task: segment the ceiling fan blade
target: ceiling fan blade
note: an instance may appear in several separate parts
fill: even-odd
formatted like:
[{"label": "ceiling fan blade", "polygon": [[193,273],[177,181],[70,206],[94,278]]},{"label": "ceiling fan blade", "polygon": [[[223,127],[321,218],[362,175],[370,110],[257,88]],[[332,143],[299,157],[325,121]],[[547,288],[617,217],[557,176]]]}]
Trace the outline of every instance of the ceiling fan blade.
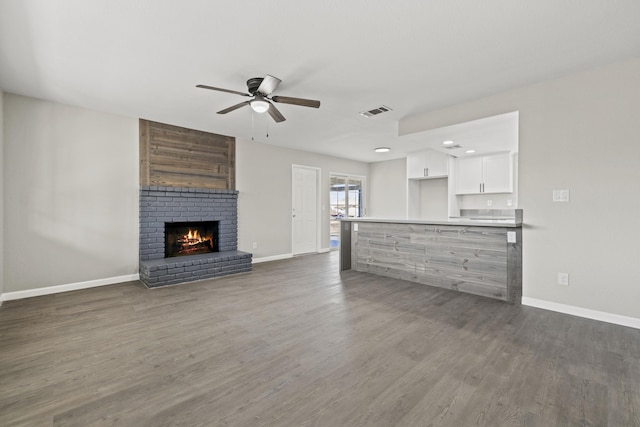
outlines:
[{"label": "ceiling fan blade", "polygon": [[250,101],[244,101],[244,102],[237,104],[217,112],[217,114],[225,114],[250,104]]},{"label": "ceiling fan blade", "polygon": [[257,90],[260,93],[264,95],[270,95],[278,86],[281,82],[281,80],[275,77],[270,75],[266,75],[263,80],[259,86]]},{"label": "ceiling fan blade", "polygon": [[286,120],[285,118],[278,109],[274,105],[270,103],[270,105],[268,111],[270,115],[274,120],[274,121],[278,123]]},{"label": "ceiling fan blade", "polygon": [[276,102],[302,106],[316,108],[320,108],[320,101],[307,99],[298,98],[281,96],[275,96],[270,99]]},{"label": "ceiling fan blade", "polygon": [[220,88],[204,85],[198,85],[195,87],[206,89],[218,91],[230,93],[248,97],[252,95],[245,93],[237,91]]}]

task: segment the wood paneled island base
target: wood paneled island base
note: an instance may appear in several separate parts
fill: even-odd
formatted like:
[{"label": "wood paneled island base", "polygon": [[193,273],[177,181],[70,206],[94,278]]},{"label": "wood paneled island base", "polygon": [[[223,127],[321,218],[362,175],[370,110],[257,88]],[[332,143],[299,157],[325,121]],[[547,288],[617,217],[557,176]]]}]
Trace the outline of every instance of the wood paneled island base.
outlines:
[{"label": "wood paneled island base", "polygon": [[521,224],[484,221],[447,222],[399,221],[359,219],[343,220],[341,224],[341,271],[351,269],[474,294],[520,304],[522,295],[522,239]]}]

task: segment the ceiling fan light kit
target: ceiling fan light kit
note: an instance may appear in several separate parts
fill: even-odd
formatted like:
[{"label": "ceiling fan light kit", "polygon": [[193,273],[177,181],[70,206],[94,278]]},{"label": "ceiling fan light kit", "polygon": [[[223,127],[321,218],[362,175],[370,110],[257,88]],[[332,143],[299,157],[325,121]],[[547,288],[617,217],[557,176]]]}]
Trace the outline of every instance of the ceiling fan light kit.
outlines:
[{"label": "ceiling fan light kit", "polygon": [[269,108],[270,106],[269,102],[265,101],[261,96],[260,98],[256,97],[256,99],[252,100],[250,103],[252,109],[257,113],[262,113],[266,112]]},{"label": "ceiling fan light kit", "polygon": [[268,111],[273,120],[278,123],[286,120],[272,102],[316,108],[320,108],[320,101],[307,99],[282,96],[270,96],[272,92],[276,89],[282,80],[267,74],[264,78],[250,78],[247,82],[248,93],[204,85],[198,85],[195,87],[224,92],[252,98],[251,99],[216,112],[219,114],[225,114],[248,105],[257,113],[263,113]]}]

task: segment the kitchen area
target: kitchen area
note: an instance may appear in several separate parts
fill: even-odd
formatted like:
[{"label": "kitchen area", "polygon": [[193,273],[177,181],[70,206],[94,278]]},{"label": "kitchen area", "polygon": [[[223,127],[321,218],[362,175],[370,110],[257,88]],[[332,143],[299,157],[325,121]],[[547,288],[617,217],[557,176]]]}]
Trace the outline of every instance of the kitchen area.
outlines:
[{"label": "kitchen area", "polygon": [[516,111],[404,137],[410,143],[417,143],[422,148],[406,156],[406,205],[404,217],[343,218],[340,225],[340,270],[356,270],[474,294],[519,304],[522,296],[522,234],[523,212],[518,207],[517,181],[518,161],[518,112]]}]

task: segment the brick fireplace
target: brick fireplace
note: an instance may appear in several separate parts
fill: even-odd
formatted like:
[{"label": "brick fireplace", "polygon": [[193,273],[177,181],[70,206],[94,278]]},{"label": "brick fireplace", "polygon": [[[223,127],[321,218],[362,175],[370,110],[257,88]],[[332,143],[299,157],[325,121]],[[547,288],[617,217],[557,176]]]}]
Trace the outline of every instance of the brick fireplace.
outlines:
[{"label": "brick fireplace", "polygon": [[[252,254],[237,250],[237,191],[197,188],[150,186],[142,186],[140,192],[140,278],[147,287],[155,287],[182,283],[250,271],[252,267]],[[211,243],[211,251],[194,255],[167,257],[166,229],[168,224],[189,227],[183,224],[208,223],[215,224],[215,243]]]}]

